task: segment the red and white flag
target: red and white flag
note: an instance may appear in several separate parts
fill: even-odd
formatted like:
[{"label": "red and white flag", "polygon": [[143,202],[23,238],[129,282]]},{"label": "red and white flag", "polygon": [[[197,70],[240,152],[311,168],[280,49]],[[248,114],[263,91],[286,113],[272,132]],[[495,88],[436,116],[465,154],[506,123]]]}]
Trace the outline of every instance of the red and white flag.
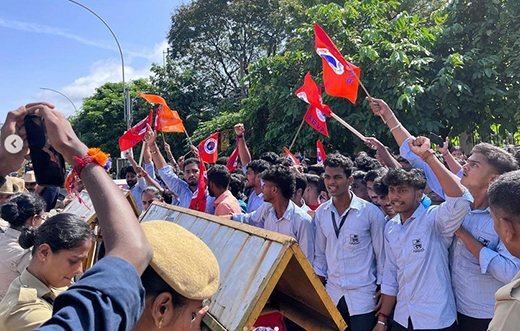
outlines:
[{"label": "red and white flag", "polygon": [[317,140],[317,164],[319,164],[323,165],[324,162],[326,158],[326,154],[324,150],[323,146],[320,140]]},{"label": "red and white flag", "polygon": [[315,49],[317,53],[322,58],[323,70],[323,79],[326,92],[330,95],[346,98],[354,104],[357,99],[358,89],[359,85],[360,69],[354,65],[346,61],[330,38],[320,26],[315,23]]},{"label": "red and white flag", "polygon": [[226,166],[229,170],[231,172],[236,169],[237,165],[238,165],[239,147],[237,146],[229,158],[227,163]]},{"label": "red and white flag", "polygon": [[204,163],[204,161],[199,154],[200,166],[198,183],[198,187],[197,196],[193,197],[190,203],[189,209],[197,210],[202,212],[206,212],[206,200],[207,202],[206,189],[207,184],[206,175],[206,169]]},{"label": "red and white flag", "polygon": [[293,165],[300,165],[300,163],[298,159],[290,152],[288,148],[284,146],[284,150],[288,159],[290,160]]},{"label": "red and white flag", "polygon": [[204,161],[208,163],[214,163],[217,161],[218,155],[218,132],[212,135],[201,142],[198,147],[200,158]]}]

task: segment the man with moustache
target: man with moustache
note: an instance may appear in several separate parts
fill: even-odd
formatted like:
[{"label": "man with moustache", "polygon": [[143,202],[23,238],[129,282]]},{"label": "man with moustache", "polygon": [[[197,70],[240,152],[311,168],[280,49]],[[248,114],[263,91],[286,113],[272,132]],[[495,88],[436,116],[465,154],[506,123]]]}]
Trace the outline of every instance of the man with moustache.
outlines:
[{"label": "man with moustache", "polygon": [[226,166],[222,165],[215,165],[207,171],[208,189],[209,195],[215,198],[214,204],[215,210],[214,215],[219,216],[228,216],[234,213],[241,213],[241,207],[237,200],[229,190],[229,186],[231,175]]},{"label": "man with moustache", "polygon": [[[148,130],[145,135],[144,138],[148,145],[149,146],[153,161],[158,168],[158,173],[170,190],[178,197],[179,205],[180,207],[189,208],[192,199],[197,193],[200,164],[199,159],[189,158],[183,161],[183,174],[184,180],[180,179],[171,169],[160,152],[156,140],[156,133],[152,130]],[[208,199],[208,204],[212,204],[213,200],[214,199]],[[214,209],[212,205],[210,210]]]}]

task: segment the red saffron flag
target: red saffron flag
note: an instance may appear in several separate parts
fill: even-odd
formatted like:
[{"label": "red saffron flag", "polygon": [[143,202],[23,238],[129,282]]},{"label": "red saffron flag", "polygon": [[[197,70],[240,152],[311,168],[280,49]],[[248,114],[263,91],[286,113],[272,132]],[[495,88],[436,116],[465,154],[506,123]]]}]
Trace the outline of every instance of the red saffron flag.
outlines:
[{"label": "red saffron flag", "polygon": [[200,164],[199,175],[197,195],[193,197],[190,203],[189,209],[196,210],[203,212],[207,211],[206,210],[206,200],[207,202],[206,189],[207,184],[206,177],[206,169],[204,164],[204,160],[199,156]]},{"label": "red saffron flag", "polygon": [[357,99],[360,73],[360,69],[352,64],[346,61],[343,57],[330,38],[320,26],[315,23],[315,49],[318,55],[322,56],[323,70],[323,76],[326,92],[331,95],[346,98],[353,103],[355,103]]},{"label": "red saffron flag", "polygon": [[288,159],[290,160],[293,165],[300,165],[300,163],[298,159],[290,152],[288,148],[284,146],[284,150]]},{"label": "red saffron flag", "polygon": [[304,120],[310,125],[314,128],[320,133],[328,137],[329,137],[325,114],[319,109],[311,104],[308,109],[304,117]]},{"label": "red saffron flag", "polygon": [[311,76],[309,71],[304,78],[304,85],[299,89],[295,93],[301,100],[310,104],[318,108],[326,115],[330,117],[331,115],[331,109],[326,105],[322,103],[321,84],[319,88],[318,87]]},{"label": "red saffron flag", "polygon": [[239,147],[237,146],[230,156],[226,165],[226,166],[229,170],[231,172],[236,169],[237,165],[238,165]]},{"label": "red saffron flag", "polygon": [[212,135],[201,142],[198,147],[199,153],[201,160],[202,160],[208,163],[215,163],[218,157],[218,132]]},{"label": "red saffron flag", "polygon": [[320,140],[317,140],[317,164],[319,164],[323,165],[324,162],[326,158],[326,154],[324,150],[323,146]]},{"label": "red saffron flag", "polygon": [[159,122],[160,131],[165,132],[186,132],[182,121],[177,111],[173,110],[173,112],[167,105],[165,100],[161,96],[150,94],[145,94],[140,92],[137,94],[149,102],[161,105],[157,110],[157,114],[158,120],[156,118],[156,122]]},{"label": "red saffron flag", "polygon": [[143,138],[147,130],[147,124],[152,126],[153,114],[153,110],[150,110],[150,114],[146,118],[142,120],[129,130],[122,135],[119,140],[120,151],[124,151],[131,148],[139,143]]}]

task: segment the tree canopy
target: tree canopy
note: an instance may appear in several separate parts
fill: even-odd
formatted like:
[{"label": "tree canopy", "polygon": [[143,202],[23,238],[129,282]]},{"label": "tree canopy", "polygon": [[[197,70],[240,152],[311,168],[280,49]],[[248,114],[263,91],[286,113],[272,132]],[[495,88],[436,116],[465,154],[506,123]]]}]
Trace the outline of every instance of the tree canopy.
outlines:
[{"label": "tree canopy", "polygon": [[[308,106],[293,94],[303,83],[304,76],[308,71],[319,84],[322,80],[321,58],[314,51],[313,23],[317,22],[326,31],[347,60],[361,68],[361,79],[371,95],[385,100],[412,134],[426,134],[432,132],[453,137],[465,133],[473,140],[497,141],[517,133],[519,92],[520,46],[520,2],[511,0],[395,1],[371,0],[336,1],[301,0],[194,0],[176,9],[172,16],[172,25],[168,35],[170,54],[166,66],[153,65],[149,83],[144,80],[134,81],[130,87],[132,98],[140,91],[159,94],[165,98],[171,108],[178,111],[195,143],[214,132],[231,128],[237,122],[245,122],[247,139],[254,155],[270,150],[280,153],[282,146],[290,144]],[[120,83],[107,83],[86,99],[83,108],[73,119],[74,128],[82,134],[82,139],[91,146],[99,146],[117,154],[117,138],[125,131]],[[367,136],[374,136],[391,147],[394,143],[386,127],[370,110],[365,93],[360,89],[357,102],[352,105],[348,100],[324,95],[324,101],[337,114]],[[293,150],[315,154],[315,139],[322,139],[326,149],[353,152],[364,147],[359,140],[331,118],[328,122],[330,139],[325,138],[305,123]],[[146,116],[151,106],[142,100],[133,99],[134,122]],[[187,152],[183,135],[167,134],[177,154]]]}]

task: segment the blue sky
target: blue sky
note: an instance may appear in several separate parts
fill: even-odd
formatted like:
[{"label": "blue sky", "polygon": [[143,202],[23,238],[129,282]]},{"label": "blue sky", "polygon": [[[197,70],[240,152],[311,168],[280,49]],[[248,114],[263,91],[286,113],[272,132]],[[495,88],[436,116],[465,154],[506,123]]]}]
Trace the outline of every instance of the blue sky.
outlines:
[{"label": "blue sky", "polygon": [[[39,89],[43,87],[58,90],[67,95],[79,109],[82,104],[82,98],[92,95],[95,89],[108,81],[121,81],[121,59],[115,41],[107,28],[94,15],[77,5],[66,0],[3,0],[0,12],[0,99],[4,101],[0,111],[0,123],[4,120],[7,112],[32,101],[47,101],[55,104],[57,109],[68,115],[75,113],[72,105],[63,97],[57,93]],[[126,80],[149,76],[149,69],[152,62],[162,64],[163,52],[167,47],[166,38],[171,22],[171,15],[178,6],[188,1],[174,0],[84,0],[78,1],[89,7],[104,19],[114,31],[122,47],[125,61],[125,76]]]}]

